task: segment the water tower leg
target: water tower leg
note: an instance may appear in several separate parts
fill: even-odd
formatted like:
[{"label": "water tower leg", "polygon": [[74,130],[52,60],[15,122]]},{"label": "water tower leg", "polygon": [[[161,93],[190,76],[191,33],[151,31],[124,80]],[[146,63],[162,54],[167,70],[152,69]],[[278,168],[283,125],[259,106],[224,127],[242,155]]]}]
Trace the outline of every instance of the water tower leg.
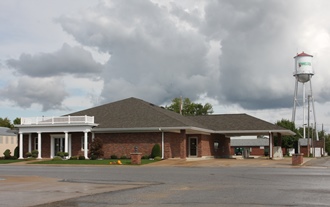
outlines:
[{"label": "water tower leg", "polygon": [[306,94],[305,83],[303,83],[303,137],[305,140],[306,136],[306,131],[305,118],[306,120],[305,115],[305,110]]}]

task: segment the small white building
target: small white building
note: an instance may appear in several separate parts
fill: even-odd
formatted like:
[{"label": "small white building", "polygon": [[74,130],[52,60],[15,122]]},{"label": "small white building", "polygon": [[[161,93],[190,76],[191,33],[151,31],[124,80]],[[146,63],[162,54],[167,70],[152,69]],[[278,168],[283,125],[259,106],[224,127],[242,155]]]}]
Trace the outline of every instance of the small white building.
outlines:
[{"label": "small white building", "polygon": [[11,129],[4,127],[0,127],[0,157],[2,157],[4,152],[8,149],[11,151],[11,155],[14,156],[14,151],[17,146],[17,136]]}]

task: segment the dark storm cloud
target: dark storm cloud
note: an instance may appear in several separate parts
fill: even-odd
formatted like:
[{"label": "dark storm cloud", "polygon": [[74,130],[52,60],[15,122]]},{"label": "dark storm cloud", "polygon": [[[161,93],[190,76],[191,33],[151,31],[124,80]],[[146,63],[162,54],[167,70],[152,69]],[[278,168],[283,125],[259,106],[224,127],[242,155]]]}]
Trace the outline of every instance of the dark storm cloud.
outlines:
[{"label": "dark storm cloud", "polygon": [[148,1],[113,1],[111,6],[101,4],[87,15],[83,15],[77,18],[63,16],[58,20],[61,24],[64,30],[75,37],[78,41],[89,46],[98,47],[100,51],[111,53],[111,57],[106,66],[108,68],[104,72],[104,86],[102,94],[106,101],[110,101],[131,96],[139,97],[159,104],[172,99],[181,95],[194,99],[198,98],[198,95],[204,93],[210,85],[216,85],[215,78],[210,76],[211,71],[206,62],[205,58],[209,49],[209,44],[205,41],[205,37],[189,27],[179,26],[183,22],[174,19],[169,13],[168,8],[163,7]]},{"label": "dark storm cloud", "polygon": [[[294,46],[295,42],[290,42],[295,39],[293,35],[295,29],[294,25],[290,25],[291,22],[288,10],[290,3],[285,6],[281,1],[257,1],[214,1],[208,5],[205,11],[206,15],[205,20],[206,24],[202,26],[202,31],[211,38],[217,39],[221,40],[221,46],[222,53],[220,57],[220,91],[213,91],[213,93],[222,93],[222,101],[229,103],[236,103],[247,109],[259,109],[289,107],[292,105],[292,97],[293,91],[287,89],[292,87],[293,82],[292,73],[293,68],[285,68],[294,64],[290,51],[294,51]],[[286,48],[285,52],[282,48]]]},{"label": "dark storm cloud", "polygon": [[67,44],[64,44],[61,49],[53,53],[42,53],[37,55],[23,54],[17,59],[11,59],[7,60],[7,65],[12,68],[16,71],[21,74],[26,75],[33,77],[45,77],[58,76],[72,74],[77,76],[98,75],[102,69],[102,65],[94,61],[94,60],[90,52],[87,51],[80,47],[72,47]]}]

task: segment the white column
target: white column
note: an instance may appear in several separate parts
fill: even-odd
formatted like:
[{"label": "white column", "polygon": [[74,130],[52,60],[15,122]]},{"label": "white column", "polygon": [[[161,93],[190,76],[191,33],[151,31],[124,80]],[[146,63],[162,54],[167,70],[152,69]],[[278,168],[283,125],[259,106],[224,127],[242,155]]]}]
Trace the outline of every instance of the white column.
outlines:
[{"label": "white column", "polygon": [[68,132],[67,131],[63,132],[65,133],[65,147],[64,151],[68,153]]},{"label": "white column", "polygon": [[65,144],[64,151],[67,153],[69,153],[68,148],[68,142],[69,144],[68,139],[68,132],[67,131],[63,132],[65,133]]},{"label": "white column", "polygon": [[54,147],[55,149],[54,142],[54,137],[51,136],[51,143],[50,154],[50,158],[55,158],[53,157],[57,155],[54,155]]},{"label": "white column", "polygon": [[24,159],[23,156],[23,133],[20,132],[19,135],[19,159]]},{"label": "white column", "polygon": [[38,155],[37,159],[42,159],[41,154],[42,150],[41,137],[41,132],[38,132]]},{"label": "white column", "polygon": [[31,133],[29,134],[28,145],[28,152],[29,152],[33,151],[31,149],[32,142]]},{"label": "white column", "polygon": [[87,160],[88,158],[88,131],[84,131],[84,156]]}]

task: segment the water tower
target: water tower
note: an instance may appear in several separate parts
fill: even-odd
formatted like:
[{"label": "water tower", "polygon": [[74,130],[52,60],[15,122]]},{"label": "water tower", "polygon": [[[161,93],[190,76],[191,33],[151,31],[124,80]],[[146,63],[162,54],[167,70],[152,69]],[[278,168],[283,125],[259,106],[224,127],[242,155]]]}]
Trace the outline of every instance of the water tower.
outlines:
[{"label": "water tower", "polygon": [[[312,77],[314,74],[313,66],[312,61],[313,56],[303,52],[299,54],[298,54],[294,57],[295,61],[295,68],[293,76],[295,77],[295,82],[294,101],[294,105],[292,115],[292,122],[295,122],[296,109],[297,105],[302,105],[303,111],[303,138],[306,138],[306,100],[308,101],[308,125],[309,123],[309,117],[310,111],[309,107],[311,101],[312,105],[312,109],[314,118],[314,125],[316,133],[316,138],[318,141],[318,134],[316,128],[316,118],[315,111],[313,94],[312,89]],[[299,83],[303,84],[302,85],[302,99],[299,99],[298,96]],[[309,92],[306,99],[306,83],[309,82]]]}]

